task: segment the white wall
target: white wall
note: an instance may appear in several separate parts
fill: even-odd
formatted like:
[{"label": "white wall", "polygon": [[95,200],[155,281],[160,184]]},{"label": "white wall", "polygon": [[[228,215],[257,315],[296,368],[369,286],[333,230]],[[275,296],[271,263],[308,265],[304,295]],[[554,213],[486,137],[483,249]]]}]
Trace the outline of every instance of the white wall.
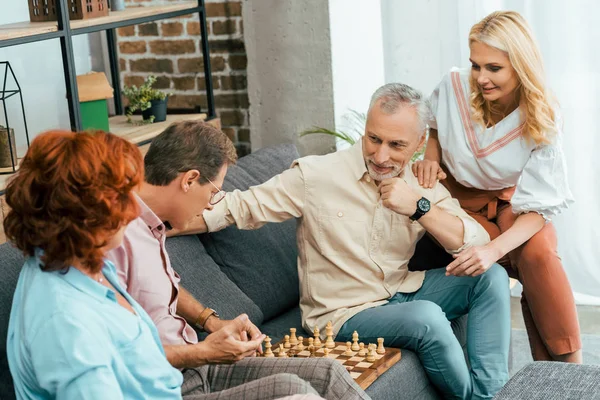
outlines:
[{"label": "white wall", "polygon": [[600,304],[600,260],[599,235],[596,227],[600,225],[600,214],[596,200],[600,195],[600,187],[596,184],[600,161],[596,160],[600,148],[596,117],[600,112],[600,82],[598,71],[598,52],[594,51],[600,39],[600,29],[597,22],[600,17],[600,4],[590,0],[567,2],[560,0],[459,0],[455,1],[437,0],[420,1],[406,0],[381,0],[386,82],[397,81],[409,84],[428,94],[452,66],[469,67],[468,33],[472,25],[494,10],[516,10],[527,19],[539,43],[545,64],[549,85],[559,100],[564,121],[563,147],[568,165],[570,186],[576,201],[575,205],[553,220],[557,230],[560,255],[578,303]]},{"label": "white wall", "polygon": [[[384,72],[384,63],[380,0],[329,0],[329,5],[334,99],[335,129],[350,133],[358,127],[352,121],[351,110],[361,113],[366,113],[368,109],[370,98],[375,90],[385,83]],[[339,141],[338,148],[343,148],[349,146],[344,142]]]},{"label": "white wall", "polygon": [[[21,87],[30,139],[45,130],[57,128],[70,129],[64,77],[62,65],[60,44],[59,39],[22,45],[0,48],[0,61],[9,61]],[[23,0],[0,0],[0,24],[6,24],[25,21],[29,20],[27,1]],[[6,101],[8,116],[11,127],[15,127],[15,134],[19,148],[19,157],[23,154],[25,142],[21,108],[18,96],[13,96]],[[91,69],[90,53],[87,35],[73,37],[75,61],[77,74],[88,73]],[[4,116],[0,106],[0,124],[5,124]]]}]

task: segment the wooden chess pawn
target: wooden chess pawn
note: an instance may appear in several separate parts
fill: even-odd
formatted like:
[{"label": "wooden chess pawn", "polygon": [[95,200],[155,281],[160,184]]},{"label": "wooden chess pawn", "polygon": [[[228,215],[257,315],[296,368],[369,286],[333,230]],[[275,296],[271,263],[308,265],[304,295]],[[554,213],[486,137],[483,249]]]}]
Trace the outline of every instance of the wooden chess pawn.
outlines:
[{"label": "wooden chess pawn", "polygon": [[299,351],[303,351],[305,348],[303,341],[303,337],[301,336],[299,336],[298,339],[298,343],[296,347],[297,350]]},{"label": "wooden chess pawn", "polygon": [[330,349],[326,347],[323,349],[324,355],[324,357],[327,358],[330,352]]},{"label": "wooden chess pawn", "polygon": [[265,350],[264,357],[265,357],[269,358],[274,357],[274,353],[272,351],[271,339],[268,335],[264,340],[265,346]]},{"label": "wooden chess pawn", "polygon": [[367,351],[366,351],[364,343],[361,342],[359,346],[359,350],[358,355],[359,356],[363,357],[367,355]]},{"label": "wooden chess pawn", "polygon": [[296,328],[290,328],[290,342],[291,346],[295,346],[298,344],[298,340],[296,336]]},{"label": "wooden chess pawn", "polygon": [[325,347],[329,349],[331,349],[335,347],[335,343],[333,339],[333,330],[331,321],[329,321],[326,326],[326,338]]},{"label": "wooden chess pawn", "polygon": [[370,344],[369,346],[369,350],[366,359],[367,362],[373,362],[377,359],[376,358],[375,346]]},{"label": "wooden chess pawn", "polygon": [[378,338],[377,340],[378,344],[376,352],[378,353],[376,354],[385,354],[385,349],[383,345],[384,339],[382,338]]},{"label": "wooden chess pawn", "polygon": [[352,339],[353,341],[351,349],[354,351],[358,351],[360,348],[358,343],[359,337],[357,331],[354,331],[352,335]]},{"label": "wooden chess pawn", "polygon": [[315,347],[320,348],[322,343],[321,344],[320,337],[320,332],[318,327],[315,327],[314,330],[314,341],[313,343]]},{"label": "wooden chess pawn", "polygon": [[308,350],[311,354],[315,351],[314,348],[314,338],[310,337],[309,336],[308,343]]},{"label": "wooden chess pawn", "polygon": [[284,344],[279,344],[279,349],[278,356],[279,358],[283,358],[287,356],[286,355],[284,348]]},{"label": "wooden chess pawn", "polygon": [[285,335],[284,338],[284,343],[283,347],[286,348],[291,348],[290,337],[289,335]]},{"label": "wooden chess pawn", "polygon": [[351,342],[346,342],[346,351],[344,353],[345,356],[352,356],[353,354],[351,347]]}]

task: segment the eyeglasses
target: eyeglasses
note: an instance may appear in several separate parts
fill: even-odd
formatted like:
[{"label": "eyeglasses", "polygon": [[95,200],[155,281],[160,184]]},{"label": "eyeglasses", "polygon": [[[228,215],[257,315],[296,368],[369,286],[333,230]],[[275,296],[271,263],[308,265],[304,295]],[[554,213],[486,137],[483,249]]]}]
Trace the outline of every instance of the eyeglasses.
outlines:
[{"label": "eyeglasses", "polygon": [[210,179],[206,178],[207,180],[217,191],[216,193],[212,193],[211,198],[209,202],[210,205],[215,205],[224,199],[227,193],[220,188],[215,185]]}]

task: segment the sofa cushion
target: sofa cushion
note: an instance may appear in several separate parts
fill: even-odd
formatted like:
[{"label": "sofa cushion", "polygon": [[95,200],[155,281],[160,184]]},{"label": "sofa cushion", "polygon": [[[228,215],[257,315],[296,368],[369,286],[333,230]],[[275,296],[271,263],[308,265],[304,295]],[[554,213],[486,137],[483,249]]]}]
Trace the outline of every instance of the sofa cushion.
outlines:
[{"label": "sofa cushion", "polygon": [[[218,263],[222,270],[263,312],[266,321],[297,306],[299,302],[299,285],[297,269],[296,220],[290,220],[285,222],[267,224],[256,231],[242,231],[233,226],[215,233],[200,235],[208,253]],[[245,190],[252,186],[265,182],[273,176],[287,169],[299,155],[294,145],[280,145],[273,147],[261,149],[239,160],[238,164],[229,168],[223,188],[228,192],[236,189]]]},{"label": "sofa cushion", "polygon": [[12,378],[9,370],[6,349],[6,344],[8,327],[14,292],[20,272],[25,260],[23,253],[8,243],[0,245],[0,264],[2,272],[2,283],[0,286],[0,399],[14,399],[15,397]]},{"label": "sofa cushion", "polygon": [[249,298],[221,271],[219,267],[207,253],[197,236],[181,236],[167,239],[166,246],[173,268],[181,277],[181,286],[187,290],[204,305],[215,309],[223,319],[232,319],[245,312],[255,324],[261,324],[264,318],[262,312],[254,302]]}]

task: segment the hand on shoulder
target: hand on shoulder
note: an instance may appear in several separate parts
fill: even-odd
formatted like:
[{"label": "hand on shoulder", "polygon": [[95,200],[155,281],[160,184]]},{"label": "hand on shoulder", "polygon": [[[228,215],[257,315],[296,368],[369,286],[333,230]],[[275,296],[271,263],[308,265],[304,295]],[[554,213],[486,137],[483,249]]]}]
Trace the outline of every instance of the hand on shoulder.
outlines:
[{"label": "hand on shoulder", "polygon": [[413,163],[412,166],[412,171],[414,175],[418,180],[419,184],[424,188],[433,188],[438,180],[442,180],[447,178],[447,176],[440,166],[438,162],[429,160],[421,160]]}]

